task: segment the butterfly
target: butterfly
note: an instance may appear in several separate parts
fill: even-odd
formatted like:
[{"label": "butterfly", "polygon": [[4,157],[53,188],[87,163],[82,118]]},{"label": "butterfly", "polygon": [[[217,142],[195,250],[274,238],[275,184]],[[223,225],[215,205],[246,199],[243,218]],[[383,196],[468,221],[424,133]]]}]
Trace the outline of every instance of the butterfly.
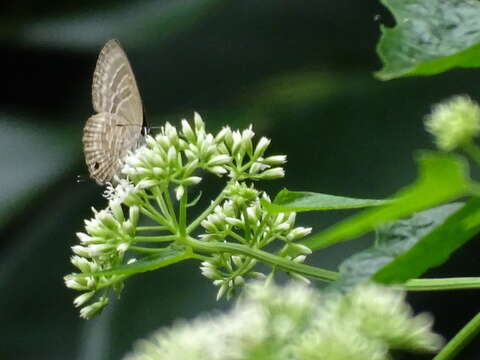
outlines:
[{"label": "butterfly", "polygon": [[113,39],[107,42],[100,52],[93,75],[92,94],[93,107],[96,114],[87,119],[83,132],[83,140],[85,160],[91,177],[100,185],[115,181],[115,176],[119,176],[122,162],[127,153],[141,146],[145,141],[145,135],[149,132],[145,122],[142,102],[137,84],[131,67],[125,52],[117,40]]}]

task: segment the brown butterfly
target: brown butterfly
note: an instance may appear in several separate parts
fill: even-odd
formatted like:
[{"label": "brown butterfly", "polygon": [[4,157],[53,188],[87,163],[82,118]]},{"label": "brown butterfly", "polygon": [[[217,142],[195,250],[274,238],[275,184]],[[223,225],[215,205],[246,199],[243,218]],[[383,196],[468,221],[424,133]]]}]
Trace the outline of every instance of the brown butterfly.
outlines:
[{"label": "brown butterfly", "polygon": [[103,185],[114,180],[114,176],[119,174],[122,161],[130,150],[134,150],[143,144],[147,130],[145,123],[142,102],[135,78],[126,54],[117,40],[109,40],[100,51],[93,77],[92,91],[93,107],[96,114],[90,117],[86,122],[83,133],[83,140],[85,159],[90,175],[98,184]]}]

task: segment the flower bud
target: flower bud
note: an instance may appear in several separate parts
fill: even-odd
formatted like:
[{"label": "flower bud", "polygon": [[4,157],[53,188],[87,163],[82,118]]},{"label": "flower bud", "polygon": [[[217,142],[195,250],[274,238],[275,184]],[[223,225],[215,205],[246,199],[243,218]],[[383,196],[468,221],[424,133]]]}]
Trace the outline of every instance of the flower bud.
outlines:
[{"label": "flower bud", "polygon": [[110,201],[109,204],[109,208],[111,209],[114,216],[117,221],[122,222],[125,220],[122,207],[121,208],[121,203],[118,201]]},{"label": "flower bud", "polygon": [[177,159],[177,152],[175,148],[174,147],[170,147],[168,150],[167,157],[168,162],[170,166],[174,165]]},{"label": "flower bud", "polygon": [[[312,254],[312,250],[308,247],[302,244],[296,243],[289,243],[289,245],[288,246],[293,249],[299,254],[305,254],[307,255]],[[310,228],[309,228],[310,230],[312,229]]]},{"label": "flower bud", "polygon": [[71,247],[73,253],[81,257],[89,258],[91,257],[87,247],[78,245],[76,245]]},{"label": "flower bud", "polygon": [[214,166],[208,169],[208,170],[214,174],[218,176],[221,176],[227,173],[228,171],[224,167],[220,166]]},{"label": "flower bud", "polygon": [[108,302],[108,298],[105,298],[102,300],[94,303],[81,309],[80,312],[80,316],[85,319],[89,319],[96,313],[106,306]]},{"label": "flower bud", "polygon": [[90,300],[95,293],[95,291],[92,291],[84,293],[83,294],[75,298],[73,302],[75,307],[79,307],[86,303],[89,299]]},{"label": "flower bud", "polygon": [[80,291],[87,290],[89,289],[84,280],[84,279],[78,277],[72,274],[64,277],[64,281],[66,286],[67,287],[74,290]]},{"label": "flower bud", "polygon": [[207,166],[212,167],[214,166],[227,164],[231,162],[232,160],[232,158],[228,155],[224,154],[220,154],[213,157],[207,162]]},{"label": "flower bud", "polygon": [[88,244],[93,238],[90,236],[86,234],[81,232],[77,232],[76,235],[77,237],[80,241],[82,243]]},{"label": "flower bud", "polygon": [[138,206],[130,206],[129,211],[129,219],[131,222],[133,227],[136,228],[138,223],[139,216],[140,210]]},{"label": "flower bud", "polygon": [[474,137],[478,135],[480,131],[480,108],[478,104],[466,96],[455,96],[455,97],[434,106],[431,114],[426,117],[425,122],[425,126],[427,130],[434,135],[436,144],[439,149],[446,151],[450,151],[468,142]]},{"label": "flower bud", "polygon": [[224,126],[220,131],[215,137],[215,142],[218,143],[222,142],[227,136],[231,137],[231,132],[232,132],[229,126]]},{"label": "flower bud", "polygon": [[258,143],[255,149],[255,151],[253,155],[253,159],[256,159],[262,156],[269,145],[271,141],[271,140],[265,137],[262,137]]},{"label": "flower bud", "polygon": [[194,118],[195,130],[198,134],[198,132],[203,132],[205,128],[205,125],[200,115],[196,112],[194,114]]},{"label": "flower bud", "polygon": [[77,256],[72,256],[71,259],[71,263],[76,267],[83,273],[88,273],[92,272],[92,268],[91,264],[85,257]]},{"label": "flower bud", "polygon": [[195,185],[201,182],[202,180],[202,178],[197,176],[191,176],[182,181],[182,185],[184,186],[188,186]]},{"label": "flower bud", "polygon": [[218,301],[219,300],[223,297],[229,288],[229,287],[227,283],[223,283],[220,288],[217,294],[216,300]]},{"label": "flower bud", "polygon": [[309,284],[312,282],[309,279],[302,275],[296,274],[298,273],[289,273],[289,277],[290,276],[295,279],[304,282],[305,284]]},{"label": "flower bud", "polygon": [[181,122],[182,128],[182,132],[186,139],[190,142],[195,142],[196,138],[195,139],[195,134],[193,130],[187,120],[183,119]]},{"label": "flower bud", "polygon": [[183,185],[180,185],[176,187],[175,190],[176,199],[179,201],[183,196],[185,192],[185,189]]},{"label": "flower bud", "polygon": [[305,261],[306,257],[305,255],[300,255],[296,257],[293,260],[294,262],[299,263],[303,263]]},{"label": "flower bud", "polygon": [[120,254],[124,254],[128,249],[129,248],[129,244],[125,242],[124,242],[120,244],[116,247],[116,249]]},{"label": "flower bud", "polygon": [[285,173],[283,168],[278,167],[276,168],[268,169],[258,176],[259,178],[267,180],[275,179],[284,177]]},{"label": "flower bud", "polygon": [[153,170],[153,172],[154,176],[159,177],[163,176],[165,174],[165,170],[162,168],[158,167],[154,167]]},{"label": "flower bud", "polygon": [[271,156],[266,158],[261,161],[262,163],[271,166],[278,166],[283,164],[286,163],[286,155],[278,155],[274,156]]}]

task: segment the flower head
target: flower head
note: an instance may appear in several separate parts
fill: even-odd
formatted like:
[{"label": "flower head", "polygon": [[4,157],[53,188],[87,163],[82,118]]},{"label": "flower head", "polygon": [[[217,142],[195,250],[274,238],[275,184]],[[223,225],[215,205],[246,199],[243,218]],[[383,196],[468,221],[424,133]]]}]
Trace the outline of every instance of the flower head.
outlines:
[{"label": "flower head", "polygon": [[[432,332],[430,323],[418,322],[416,317],[412,317],[410,309],[404,301],[403,294],[377,285],[369,285],[357,289],[351,295],[323,294],[309,287],[296,284],[280,287],[258,283],[248,285],[245,294],[233,309],[226,313],[209,317],[203,316],[191,322],[180,322],[170,328],[159,330],[148,339],[139,342],[125,360],[143,360],[152,359],[159,360],[182,359],[243,360],[268,359],[312,360],[341,360],[348,359],[371,360],[390,360],[389,349],[398,349],[429,352],[438,350],[442,339]],[[374,328],[369,322],[372,315],[374,320],[384,321],[381,325]],[[400,320],[400,329],[395,329],[394,325]],[[360,301],[354,301],[357,296],[361,297]],[[367,298],[370,305],[365,307]]]},{"label": "flower head", "polygon": [[468,142],[480,133],[480,106],[467,96],[456,96],[448,100],[434,106],[432,112],[426,117],[425,122],[426,129],[434,135],[436,144],[440,150],[451,151]]},{"label": "flower head", "polygon": [[[207,132],[204,120],[195,112],[193,123],[183,120],[178,128],[167,122],[155,136],[147,135],[142,146],[127,154],[120,172],[126,177],[115,178],[115,185],[107,184],[104,196],[108,201],[108,207],[99,211],[93,208],[94,216],[85,221],[85,230],[76,234],[81,243],[72,247],[73,254],[72,263],[80,272],[67,275],[65,279],[66,286],[84,293],[76,298],[75,305],[82,308],[81,315],[88,318],[108,303],[104,297],[110,288],[117,292],[122,290],[124,280],[136,272],[129,267],[123,268],[133,261],[141,262],[144,257],[159,252],[189,248],[195,252],[194,244],[199,242],[191,237],[203,226],[204,232],[197,236],[204,241],[228,241],[241,242],[245,246],[261,248],[276,240],[290,244],[309,233],[309,229],[294,226],[295,214],[269,214],[263,204],[270,199],[246,180],[277,179],[285,174],[280,166],[287,160],[284,155],[264,156],[271,140],[263,137],[255,144],[252,126],[242,130],[233,130],[226,126],[216,134]],[[247,277],[257,277],[262,275],[252,270],[257,262],[252,256],[217,253],[213,252],[202,265],[201,271],[219,287],[218,296],[231,296],[236,288],[244,284]],[[207,172],[225,179],[226,184],[216,201],[189,224],[191,217],[188,208],[196,205],[201,196],[201,191],[192,201],[190,197],[191,189],[201,183]],[[307,254],[303,249],[295,249],[289,245],[289,256],[293,261],[302,262]],[[152,226],[137,226],[141,213],[156,223]],[[148,232],[137,236],[137,231]]]},{"label": "flower head", "polygon": [[134,205],[130,207],[128,219],[126,218],[121,205],[116,199],[109,202],[109,206],[105,209],[98,211],[93,209],[94,217],[85,221],[85,232],[78,232],[77,236],[81,244],[73,246],[72,250],[76,255],[72,257],[71,262],[81,272],[69,274],[63,278],[67,287],[85,292],[74,300],[74,304],[78,307],[84,306],[81,310],[81,317],[90,318],[108,303],[108,298],[101,296],[92,304],[86,305],[94,296],[98,290],[111,285],[120,288],[122,280],[120,276],[115,275],[107,276],[98,273],[113,268],[123,261],[124,256],[135,234],[136,225],[138,221],[139,211],[138,207]]},{"label": "flower head", "polygon": [[[311,233],[311,228],[295,227],[295,213],[285,213],[271,214],[265,206],[270,200],[266,194],[242,183],[233,183],[225,189],[226,200],[221,204],[215,207],[213,212],[200,223],[206,232],[198,236],[204,241],[225,241],[230,237],[253,248],[263,248],[275,241],[279,241],[285,243],[278,255],[296,262],[304,262],[307,255],[311,254],[311,250],[304,245],[294,242]],[[201,269],[203,275],[213,280],[214,285],[219,287],[217,300],[225,294],[228,299],[234,294],[236,289],[244,284],[244,278],[257,277],[254,267],[258,261],[246,255],[232,255],[224,254],[220,256],[214,256],[209,260],[202,263]],[[291,273],[292,278],[309,282],[306,278],[297,274]]]}]

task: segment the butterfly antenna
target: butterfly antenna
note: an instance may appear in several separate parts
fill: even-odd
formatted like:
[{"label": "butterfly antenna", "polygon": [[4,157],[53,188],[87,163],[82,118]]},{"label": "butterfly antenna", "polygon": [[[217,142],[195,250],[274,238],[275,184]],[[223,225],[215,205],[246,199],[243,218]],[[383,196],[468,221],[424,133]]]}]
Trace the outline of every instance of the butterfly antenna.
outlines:
[{"label": "butterfly antenna", "polygon": [[79,183],[87,182],[88,180],[88,178],[84,175],[77,175],[76,178],[76,182]]}]

